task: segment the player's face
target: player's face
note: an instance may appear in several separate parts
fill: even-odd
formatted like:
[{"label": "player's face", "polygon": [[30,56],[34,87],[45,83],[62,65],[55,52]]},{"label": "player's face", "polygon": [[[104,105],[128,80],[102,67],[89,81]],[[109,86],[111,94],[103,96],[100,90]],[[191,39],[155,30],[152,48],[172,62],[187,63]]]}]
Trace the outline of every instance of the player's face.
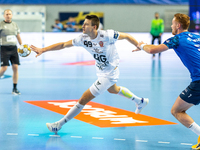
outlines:
[{"label": "player's face", "polygon": [[83,32],[85,34],[89,34],[93,32],[95,28],[96,27],[92,26],[92,21],[91,20],[85,19],[85,20],[82,26]]},{"label": "player's face", "polygon": [[178,23],[179,22],[175,21],[175,18],[173,18],[171,27],[172,29],[172,34],[175,35],[176,35],[178,31],[178,26],[179,28]]},{"label": "player's face", "polygon": [[11,11],[10,10],[6,10],[8,11],[5,11],[4,16],[6,22],[11,22],[12,18],[12,16],[13,16]]}]

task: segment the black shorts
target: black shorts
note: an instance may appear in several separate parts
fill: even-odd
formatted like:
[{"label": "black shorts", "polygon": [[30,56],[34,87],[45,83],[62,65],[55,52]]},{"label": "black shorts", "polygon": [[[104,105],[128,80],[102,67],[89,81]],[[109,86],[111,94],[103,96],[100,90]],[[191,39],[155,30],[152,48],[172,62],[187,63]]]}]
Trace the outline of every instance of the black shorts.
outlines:
[{"label": "black shorts", "polygon": [[183,91],[182,92],[179,96],[182,98],[180,99],[182,99],[188,103],[195,104],[193,105],[198,105],[200,102],[200,80],[192,82],[191,82],[189,86]]},{"label": "black shorts", "polygon": [[10,66],[9,62],[10,60],[11,64],[16,64],[20,65],[18,52],[17,51],[17,46],[1,46],[1,66]]}]

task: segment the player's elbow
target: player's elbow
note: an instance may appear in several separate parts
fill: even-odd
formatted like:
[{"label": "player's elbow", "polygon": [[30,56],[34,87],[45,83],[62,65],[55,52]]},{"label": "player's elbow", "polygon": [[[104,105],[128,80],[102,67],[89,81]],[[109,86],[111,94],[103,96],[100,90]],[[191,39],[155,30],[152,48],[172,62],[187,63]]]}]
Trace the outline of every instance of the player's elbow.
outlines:
[{"label": "player's elbow", "polygon": [[145,51],[150,54],[155,54],[155,50],[153,48],[149,47],[150,48],[146,48]]}]

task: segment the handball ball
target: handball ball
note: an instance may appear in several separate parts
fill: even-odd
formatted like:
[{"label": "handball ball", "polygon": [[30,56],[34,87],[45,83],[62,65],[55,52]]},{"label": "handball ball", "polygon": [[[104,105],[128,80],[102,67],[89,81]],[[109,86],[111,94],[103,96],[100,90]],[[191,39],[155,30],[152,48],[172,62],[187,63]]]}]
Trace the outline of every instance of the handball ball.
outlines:
[{"label": "handball ball", "polygon": [[31,51],[31,48],[27,45],[29,44],[23,44],[25,45],[20,45],[18,49],[18,52],[21,57],[28,57],[26,56],[30,55]]}]

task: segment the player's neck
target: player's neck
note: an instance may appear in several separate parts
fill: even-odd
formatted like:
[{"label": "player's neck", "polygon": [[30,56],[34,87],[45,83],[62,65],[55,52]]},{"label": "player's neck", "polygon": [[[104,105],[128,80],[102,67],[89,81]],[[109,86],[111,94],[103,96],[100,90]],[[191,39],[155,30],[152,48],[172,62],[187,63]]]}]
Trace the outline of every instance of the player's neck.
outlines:
[{"label": "player's neck", "polygon": [[91,39],[95,39],[96,38],[98,33],[97,34],[97,30],[96,30],[89,35]]},{"label": "player's neck", "polygon": [[188,30],[179,30],[177,34],[179,34],[183,32],[188,32]]},{"label": "player's neck", "polygon": [[11,23],[13,21],[11,20],[4,20],[5,23]]}]

